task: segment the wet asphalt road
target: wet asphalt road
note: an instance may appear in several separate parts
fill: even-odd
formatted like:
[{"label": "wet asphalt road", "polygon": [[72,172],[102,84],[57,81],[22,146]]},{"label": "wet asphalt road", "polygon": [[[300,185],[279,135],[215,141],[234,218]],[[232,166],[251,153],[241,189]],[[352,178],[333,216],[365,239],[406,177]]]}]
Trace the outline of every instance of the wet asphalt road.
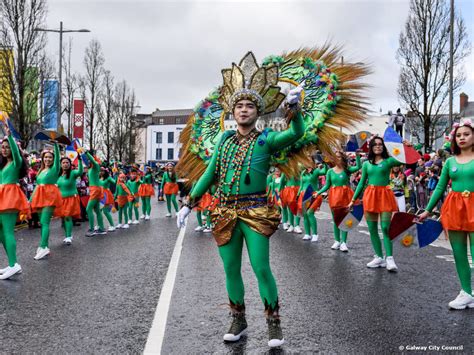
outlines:
[{"label": "wet asphalt road", "polygon": [[[456,296],[460,289],[449,249],[430,247],[420,250],[395,250],[395,258],[400,270],[397,274],[388,273],[385,269],[368,270],[364,265],[373,258],[366,227],[360,227],[358,231],[349,235],[349,254],[330,250],[332,229],[325,204],[322,212],[318,213],[320,241],[316,243],[302,241],[301,236],[280,231],[271,238],[271,264],[279,288],[282,322],[286,345],[273,353],[401,353],[400,346],[463,346],[462,353],[474,353],[474,309],[466,311],[448,311],[447,303]],[[0,353],[142,353],[144,348],[177,235],[174,219],[164,218],[164,204],[153,204],[152,221],[104,236],[89,238],[82,237],[87,226],[76,227],[74,243],[71,247],[63,246],[59,223],[54,223],[50,244],[52,255],[46,260],[34,262],[33,258],[39,239],[39,230],[18,232],[18,256],[24,272],[13,280],[0,282]],[[187,228],[175,283],[162,350],[163,354],[244,353],[268,353],[265,318],[256,283],[245,252],[243,264],[249,336],[235,344],[225,344],[221,340],[230,323],[222,264],[213,238],[209,235],[194,232],[196,222],[193,214]],[[0,255],[0,265],[7,264],[3,251]]]}]

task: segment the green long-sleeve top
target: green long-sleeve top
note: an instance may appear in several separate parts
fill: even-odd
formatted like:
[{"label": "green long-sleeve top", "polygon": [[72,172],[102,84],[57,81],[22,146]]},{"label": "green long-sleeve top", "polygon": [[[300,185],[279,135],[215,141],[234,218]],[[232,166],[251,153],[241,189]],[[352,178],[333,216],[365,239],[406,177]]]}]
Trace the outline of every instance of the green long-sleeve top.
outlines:
[{"label": "green long-sleeve top", "polygon": [[19,175],[20,169],[22,165],[22,158],[18,147],[15,141],[10,134],[7,139],[10,146],[11,151],[12,155],[12,161],[4,166],[0,171],[0,184],[14,184],[18,183],[19,179]]},{"label": "green long-sleeve top", "polygon": [[78,168],[70,171],[69,179],[64,174],[59,177],[57,183],[63,198],[70,197],[78,194],[76,182],[77,178],[81,177],[83,173],[83,164],[81,159],[79,159]]},{"label": "green long-sleeve top", "polygon": [[[297,111],[287,130],[280,132],[276,132],[269,130],[265,130],[257,139],[251,157],[249,149],[243,163],[243,167],[246,169],[251,159],[250,172],[249,171],[251,184],[245,184],[245,176],[246,170],[242,170],[242,174],[239,185],[235,184],[229,187],[229,185],[221,185],[223,193],[236,194],[238,190],[240,194],[248,194],[261,192],[266,190],[266,179],[270,166],[270,159],[271,155],[294,143],[304,135],[304,126],[302,114]],[[224,148],[227,144],[233,144],[229,140],[236,132],[225,132],[223,138],[220,143],[215,149],[212,157],[204,173],[198,181],[191,193],[191,198],[197,198],[203,195],[208,189],[217,179],[217,173],[216,169],[219,150],[225,151]],[[235,168],[229,163],[226,175],[224,178],[226,182],[230,182],[235,172]],[[232,162],[233,149],[228,149],[227,157],[220,157],[222,166],[224,160]],[[220,184],[224,183],[219,181]]]},{"label": "green long-sleeve top", "polygon": [[319,187],[319,176],[325,175],[328,169],[326,164],[324,164],[322,169],[312,169],[314,170],[308,173],[305,169],[301,174],[300,179],[300,187],[298,193],[299,194],[307,190],[310,185],[313,189],[313,191],[317,190]]},{"label": "green long-sleeve top", "polygon": [[144,184],[152,184],[153,182],[153,176],[150,174],[144,174],[146,175],[142,177],[141,182]]},{"label": "green long-sleeve top", "polygon": [[286,177],[283,172],[282,174],[281,172],[280,177],[275,177],[274,185],[273,185],[275,190],[278,191],[280,191],[285,187],[286,183]]},{"label": "green long-sleeve top", "polygon": [[123,188],[121,184],[119,183],[118,182],[116,186],[115,197],[120,196],[127,196],[128,194]]},{"label": "green long-sleeve top", "polygon": [[463,164],[458,163],[454,157],[449,157],[446,161],[441,173],[441,175],[437,185],[432,195],[426,208],[427,211],[431,212],[443,194],[450,179],[452,183],[452,191],[461,193],[465,191],[474,192],[474,159],[467,163]]},{"label": "green long-sleeve top", "polygon": [[112,186],[116,184],[116,179],[114,179],[114,178],[110,176],[105,179],[100,179],[99,183],[101,184],[99,185],[105,189],[110,189],[111,187]]},{"label": "green long-sleeve top", "polygon": [[165,172],[163,175],[160,187],[161,190],[163,190],[165,183],[176,183],[178,178],[176,174],[174,174],[175,179],[173,180],[170,175],[169,172]]},{"label": "green long-sleeve top", "polygon": [[390,157],[381,161],[377,164],[373,164],[369,161],[364,162],[362,166],[362,175],[352,199],[354,201],[357,199],[368,182],[369,185],[380,186],[385,186],[389,185],[390,181],[390,171],[392,167],[401,165],[403,164],[392,157]]},{"label": "green long-sleeve top", "polygon": [[89,186],[99,186],[100,188],[100,181],[99,176],[100,170],[100,166],[96,160],[94,158],[89,152],[86,152],[87,157],[92,165],[93,166],[88,169],[88,172]]},{"label": "green long-sleeve top", "polygon": [[326,180],[325,185],[316,193],[321,194],[325,192],[332,186],[350,186],[350,175],[360,170],[362,166],[360,157],[356,155],[356,165],[348,167],[347,170],[343,170],[342,172],[338,173],[333,168],[328,170],[326,176]]},{"label": "green long-sleeve top", "polygon": [[53,164],[50,168],[44,169],[38,174],[36,180],[38,185],[55,184],[57,183],[59,177],[60,165],[60,152],[59,147],[56,142],[54,145],[54,159]]},{"label": "green long-sleeve top", "polygon": [[140,187],[141,183],[140,179],[137,178],[136,180],[129,180],[126,184],[128,188],[129,188],[131,193],[135,195],[136,194],[138,193],[139,185]]}]

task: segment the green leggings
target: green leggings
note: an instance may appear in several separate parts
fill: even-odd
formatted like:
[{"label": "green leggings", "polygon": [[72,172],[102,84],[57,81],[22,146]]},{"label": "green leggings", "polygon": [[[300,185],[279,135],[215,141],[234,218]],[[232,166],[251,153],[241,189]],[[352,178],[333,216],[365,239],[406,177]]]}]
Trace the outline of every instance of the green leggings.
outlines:
[{"label": "green leggings", "polygon": [[137,200],[136,202],[135,200],[128,203],[129,213],[129,219],[132,219],[133,217],[133,212],[135,212],[135,219],[138,220],[139,218],[139,210],[137,206],[136,207]]},{"label": "green leggings", "polygon": [[286,207],[282,207],[280,208],[280,212],[282,215],[282,223],[287,223],[289,219],[288,216],[288,212]]},{"label": "green leggings", "polygon": [[115,225],[113,219],[111,212],[111,210],[110,206],[105,206],[102,208],[102,212],[103,214],[106,218],[109,223],[110,226],[114,226]]},{"label": "green leggings", "polygon": [[150,216],[151,210],[151,197],[147,196],[141,198],[142,202],[142,214]]},{"label": "green leggings", "polygon": [[39,246],[42,248],[44,248],[48,247],[49,243],[50,227],[50,222],[54,212],[55,207],[46,207],[42,208],[40,213],[41,233],[41,238]]},{"label": "green leggings", "polygon": [[171,213],[171,204],[172,202],[175,209],[177,213],[178,211],[178,206],[175,194],[168,195],[166,194],[165,196],[166,200],[168,213],[172,214]]},{"label": "green leggings", "polygon": [[[199,211],[196,211],[197,221],[198,219],[198,224],[201,228],[203,225],[202,216],[203,212]],[[211,220],[209,211],[204,211],[204,215],[206,216],[206,226],[209,227],[211,226]]]},{"label": "green leggings", "polygon": [[123,207],[119,207],[118,209],[119,219],[119,224],[127,224],[128,222],[128,207],[126,203]]},{"label": "green leggings", "polygon": [[9,266],[13,267],[17,261],[16,254],[16,242],[14,234],[14,230],[16,223],[18,212],[12,212],[10,213],[0,213],[0,241],[3,245],[5,249],[8,258]]},{"label": "green leggings", "polygon": [[[373,248],[377,256],[383,258],[383,253],[379,235],[378,230],[378,213],[366,212],[365,215],[368,227]],[[391,217],[392,216],[391,212],[382,212],[380,215],[381,227],[383,236],[383,240],[386,253],[386,257],[392,256],[392,242],[390,239],[388,234],[390,225]]]},{"label": "green leggings", "polygon": [[288,222],[290,226],[295,226],[299,225],[300,221],[300,216],[295,216],[291,211],[289,207],[285,207],[286,213],[288,217]]},{"label": "green leggings", "polygon": [[312,235],[317,235],[317,221],[314,214],[315,214],[315,210],[309,208],[303,216],[304,220],[304,224],[305,234]]},{"label": "green leggings", "polygon": [[97,216],[97,219],[98,225],[101,230],[104,230],[104,224],[101,210],[100,209],[100,201],[98,200],[89,200],[86,209],[89,221],[90,230],[94,230],[95,225],[94,220],[94,212]]},{"label": "green leggings", "polygon": [[334,220],[334,215],[331,211],[333,218],[333,223],[334,239],[338,242],[346,243],[347,241],[347,234],[349,234],[345,231],[341,231],[338,227]]},{"label": "green leggings", "polygon": [[469,239],[470,248],[471,252],[471,257],[474,257],[474,232],[453,231],[449,231],[448,235],[453,252],[455,263],[456,268],[461,285],[462,289],[467,293],[471,295],[472,294],[471,277],[471,268],[469,264],[467,248],[468,240]]},{"label": "green leggings", "polygon": [[226,244],[219,247],[219,253],[222,259],[226,276],[226,286],[229,298],[232,303],[242,305],[244,304],[244,286],[241,273],[242,252],[244,239],[247,246],[250,262],[258,282],[260,295],[264,305],[273,308],[278,304],[278,293],[276,283],[271,271],[269,260],[269,238],[262,235],[254,231],[242,221],[237,221],[236,225],[232,233],[231,240]]},{"label": "green leggings", "polygon": [[65,232],[65,237],[70,237],[72,236],[73,222],[73,218],[70,216],[68,216],[63,218],[63,224]]}]

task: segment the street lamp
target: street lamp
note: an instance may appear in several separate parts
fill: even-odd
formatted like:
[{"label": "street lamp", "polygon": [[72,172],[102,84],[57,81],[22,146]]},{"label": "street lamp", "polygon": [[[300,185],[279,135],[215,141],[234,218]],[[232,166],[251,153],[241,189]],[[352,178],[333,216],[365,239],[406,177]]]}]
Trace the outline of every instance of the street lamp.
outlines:
[{"label": "street lamp", "polygon": [[63,23],[61,20],[59,30],[51,29],[36,28],[33,30],[37,31],[48,32],[52,32],[59,33],[59,79],[58,102],[58,107],[57,130],[58,132],[60,127],[62,112],[62,56],[62,43],[63,33],[80,32],[84,33],[85,32],[92,32],[87,29],[71,30],[63,30]]}]

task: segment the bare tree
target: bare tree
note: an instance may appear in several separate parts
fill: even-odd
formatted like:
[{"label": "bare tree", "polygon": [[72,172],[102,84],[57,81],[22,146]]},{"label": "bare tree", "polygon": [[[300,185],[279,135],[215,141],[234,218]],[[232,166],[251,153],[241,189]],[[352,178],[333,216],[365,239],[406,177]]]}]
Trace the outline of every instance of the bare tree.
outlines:
[{"label": "bare tree", "polygon": [[74,120],[73,115],[73,103],[74,97],[78,92],[79,89],[78,76],[76,73],[71,72],[72,42],[72,38],[69,38],[67,50],[67,55],[64,62],[63,66],[64,76],[63,84],[64,86],[62,91],[63,97],[63,105],[62,103],[63,110],[67,115],[68,118],[67,135],[72,138],[73,133]]},{"label": "bare tree", "polygon": [[96,113],[97,109],[97,101],[100,94],[104,70],[103,66],[105,61],[99,40],[91,40],[85,53],[84,62],[86,72],[83,78],[82,77],[83,96],[86,103],[87,122],[89,126],[88,138],[89,140],[89,148],[93,149],[96,144],[96,140],[94,134]]},{"label": "bare tree", "polygon": [[99,122],[98,126],[101,137],[102,148],[107,161],[111,161],[113,154],[113,141],[114,119],[116,108],[114,93],[115,95],[114,78],[109,70],[105,70],[103,81],[103,90],[100,97],[101,107],[99,117]]},{"label": "bare tree", "polygon": [[[404,30],[400,35],[397,56],[397,60],[401,66],[398,87],[398,94],[399,98],[406,108],[415,114],[410,124],[413,131],[422,131],[425,149],[432,147],[434,141],[444,134],[444,129],[438,129],[444,125],[442,112],[446,109],[449,92],[449,65],[450,61],[449,44],[450,28],[449,17],[449,3],[444,0],[411,0],[410,11]],[[453,88],[455,92],[465,81],[465,76],[460,65],[470,51],[466,28],[463,20],[459,14],[455,14],[454,37],[454,62],[455,74]]]},{"label": "bare tree", "polygon": [[0,0],[0,70],[4,76],[1,81],[3,85],[0,89],[0,101],[5,107],[0,108],[9,113],[23,140],[27,145],[30,140],[39,118],[38,111],[39,82],[38,77],[43,56],[43,50],[46,44],[45,32],[34,31],[36,27],[40,27],[44,24],[46,15],[46,0]]}]

